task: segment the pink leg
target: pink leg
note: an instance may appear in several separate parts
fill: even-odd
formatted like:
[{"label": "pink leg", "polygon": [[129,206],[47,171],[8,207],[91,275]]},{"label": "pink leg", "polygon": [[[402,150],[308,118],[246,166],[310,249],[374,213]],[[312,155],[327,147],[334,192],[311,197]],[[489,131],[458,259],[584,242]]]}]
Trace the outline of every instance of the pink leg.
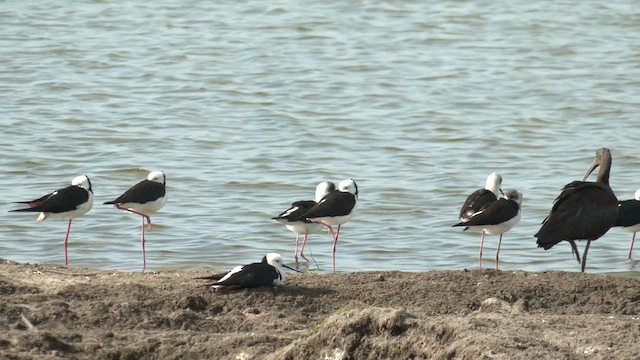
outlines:
[{"label": "pink leg", "polygon": [[479,266],[481,270],[482,268],[482,257],[483,245],[485,234],[484,229],[482,232],[480,245],[479,258]]},{"label": "pink leg", "polygon": [[129,209],[128,209],[121,207],[117,204],[116,203],[116,208],[130,212],[141,216],[147,220],[148,227],[149,231],[152,227],[152,224],[149,216],[145,214]]},{"label": "pink leg", "polygon": [[327,223],[322,221],[320,221],[316,222],[327,227],[330,235],[333,237],[331,238],[335,238],[333,228],[332,230],[332,226]]},{"label": "pink leg", "polygon": [[631,260],[632,258],[632,253],[634,245],[634,243],[636,234],[634,231],[631,244],[628,256],[628,259]]},{"label": "pink leg", "polygon": [[68,254],[67,250],[68,246],[68,241],[72,219],[69,219],[68,227],[64,243],[64,248],[65,262],[65,266],[68,266]]},{"label": "pink leg", "polygon": [[144,237],[145,229],[145,218],[146,217],[142,216],[142,227],[141,225],[142,232],[141,239],[143,258],[143,273],[146,269],[146,260],[145,241],[145,235]]},{"label": "pink leg", "polygon": [[327,223],[322,221],[318,221],[317,223],[321,224],[327,227],[330,235],[331,235],[334,240],[334,243],[332,249],[332,257],[333,271],[335,274],[335,255],[337,243],[338,238],[341,225],[338,225],[338,227],[337,231],[334,236],[334,232],[330,224]]},{"label": "pink leg", "polygon": [[308,232],[306,232],[304,237],[303,242],[300,253],[300,255],[305,261],[309,262],[309,260],[305,257],[303,251],[304,253],[304,248],[306,244],[308,236]]},{"label": "pink leg", "polygon": [[499,243],[497,249],[495,261],[495,269],[498,270],[499,270],[499,253],[501,245],[502,238],[503,234],[500,234]]},{"label": "pink leg", "polygon": [[296,264],[296,267],[298,264],[298,250],[299,238],[299,234],[296,234],[296,243],[294,252],[294,256]]},{"label": "pink leg", "polygon": [[335,236],[333,245],[332,250],[332,259],[333,271],[335,274],[336,264],[336,259],[335,255],[336,253],[337,243],[341,226],[342,225],[338,225],[338,228]]}]

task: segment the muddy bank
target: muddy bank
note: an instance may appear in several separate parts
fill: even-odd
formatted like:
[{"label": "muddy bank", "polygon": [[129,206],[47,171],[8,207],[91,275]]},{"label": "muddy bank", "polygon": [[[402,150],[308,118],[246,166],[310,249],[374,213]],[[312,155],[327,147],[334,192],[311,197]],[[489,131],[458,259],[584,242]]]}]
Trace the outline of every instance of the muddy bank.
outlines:
[{"label": "muddy bank", "polygon": [[208,273],[174,271],[151,273],[138,273],[84,269],[68,269],[47,265],[27,265],[1,261],[0,266],[0,357],[10,359],[238,359],[512,359],[516,358],[615,359],[640,359],[640,281],[616,276],[555,272],[544,273],[481,271],[436,271],[420,273],[388,272],[365,272],[330,275],[320,274],[291,274],[285,287],[241,291],[225,295],[215,294],[192,278]]}]

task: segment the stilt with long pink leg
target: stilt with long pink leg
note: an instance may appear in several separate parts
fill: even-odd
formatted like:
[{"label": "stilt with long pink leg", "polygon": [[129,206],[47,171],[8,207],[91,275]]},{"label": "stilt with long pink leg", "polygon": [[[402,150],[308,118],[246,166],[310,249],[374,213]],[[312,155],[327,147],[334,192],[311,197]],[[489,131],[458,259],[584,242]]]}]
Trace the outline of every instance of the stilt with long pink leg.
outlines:
[{"label": "stilt with long pink leg", "polygon": [[161,171],[153,171],[148,174],[147,179],[140,182],[130,188],[117,198],[115,200],[106,202],[103,204],[113,204],[116,208],[142,216],[141,235],[141,242],[143,257],[143,271],[146,270],[145,228],[145,219],[149,230],[153,227],[149,215],[158,211],[165,205],[167,199],[166,194],[166,181],[165,174]]},{"label": "stilt with long pink leg", "polygon": [[483,246],[485,237],[485,233],[483,230],[482,232],[480,244],[479,255],[479,268],[482,269],[482,264]]},{"label": "stilt with long pink leg", "polygon": [[[294,257],[296,262],[296,268],[299,264],[299,259],[298,254],[308,263],[308,259],[304,256],[304,250],[309,234],[321,232],[323,226],[309,221],[305,219],[301,219],[300,216],[305,213],[330,192],[335,190],[335,184],[331,182],[326,181],[319,183],[316,187],[315,196],[315,200],[303,200],[292,203],[290,207],[277,216],[272,218],[285,226],[289,230],[296,233],[296,244],[294,253]],[[299,239],[304,233],[304,240],[299,253],[298,251]]]},{"label": "stilt with long pink leg", "polygon": [[69,219],[68,224],[68,226],[65,238],[64,245],[65,264],[65,266],[68,266],[68,240],[70,232],[71,225],[72,219]]},{"label": "stilt with long pink leg", "polygon": [[621,201],[619,203],[617,219],[613,227],[621,227],[624,231],[633,233],[630,248],[628,254],[628,259],[631,260],[636,234],[640,229],[640,190],[637,190],[633,199]]},{"label": "stilt with long pink leg", "polygon": [[500,234],[499,241],[496,253],[495,262],[495,270],[499,270],[499,253],[500,251],[503,234]]},{"label": "stilt with long pink leg", "polygon": [[72,219],[82,216],[92,208],[93,202],[93,195],[91,183],[89,179],[86,175],[76,176],[72,181],[72,185],[53,192],[34,200],[19,202],[17,203],[28,204],[29,208],[10,210],[14,212],[41,212],[36,221],[41,222],[48,218],[59,219],[69,219],[67,230],[64,243],[65,266],[68,266],[68,243]]},{"label": "stilt with long pink leg", "polygon": [[500,235],[499,243],[496,255],[495,269],[499,270],[499,253],[503,234],[513,228],[519,221],[521,217],[521,213],[522,193],[514,189],[511,189],[504,192],[505,197],[492,202],[469,217],[458,223],[452,226],[463,226],[467,228],[472,228],[480,229],[482,233],[479,258],[480,266],[480,270],[482,267],[482,250],[485,234],[494,235]]},{"label": "stilt with long pink leg", "polygon": [[[347,179],[340,182],[337,190],[332,191],[323,198],[314,206],[301,216],[301,218],[323,225],[329,228],[329,232],[333,239],[332,254],[332,268],[334,273],[336,269],[336,249],[341,225],[349,221],[352,217],[357,209],[358,195],[358,187],[354,180]],[[338,228],[334,235],[332,226],[338,225]]]}]

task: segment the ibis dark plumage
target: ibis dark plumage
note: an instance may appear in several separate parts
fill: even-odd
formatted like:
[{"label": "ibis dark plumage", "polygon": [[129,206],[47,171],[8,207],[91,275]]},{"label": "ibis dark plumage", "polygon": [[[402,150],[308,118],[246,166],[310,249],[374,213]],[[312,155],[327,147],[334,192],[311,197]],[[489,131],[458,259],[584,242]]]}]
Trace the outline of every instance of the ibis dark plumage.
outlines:
[{"label": "ibis dark plumage", "polygon": [[632,255],[636,234],[640,229],[640,190],[636,190],[634,199],[619,201],[618,215],[614,227],[621,227],[625,231],[633,233],[630,247],[628,255],[628,259],[632,259]]},{"label": "ibis dark plumage", "polygon": [[19,209],[10,211],[17,212],[41,212],[36,221],[41,222],[48,218],[56,218],[69,219],[64,243],[65,265],[68,266],[68,241],[72,220],[85,214],[92,208],[93,202],[93,195],[91,182],[85,174],[74,178],[71,185],[53,192],[34,200],[19,202],[17,203],[28,204],[28,208]]},{"label": "ibis dark plumage", "polygon": [[[606,148],[601,148],[596,151],[595,160],[583,177],[582,181],[574,181],[566,185],[555,201],[550,213],[542,223],[540,230],[534,235],[537,239],[537,245],[547,250],[562,241],[568,241],[578,261],[581,265],[581,272],[585,271],[587,255],[591,242],[597,240],[603,235],[615,224],[618,213],[618,200],[609,185],[609,180],[612,161],[610,150]],[[575,240],[587,240],[581,262]],[[600,167],[595,183],[586,181],[588,177],[597,167]]]}]

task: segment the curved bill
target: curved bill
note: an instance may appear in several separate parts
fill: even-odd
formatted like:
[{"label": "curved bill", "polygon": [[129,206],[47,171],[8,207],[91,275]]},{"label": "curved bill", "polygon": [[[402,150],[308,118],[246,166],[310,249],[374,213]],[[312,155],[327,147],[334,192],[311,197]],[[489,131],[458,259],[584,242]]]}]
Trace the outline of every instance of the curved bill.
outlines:
[{"label": "curved bill", "polygon": [[582,181],[586,181],[586,180],[591,173],[600,165],[598,162],[594,162],[587,171],[584,176],[582,180]]}]

